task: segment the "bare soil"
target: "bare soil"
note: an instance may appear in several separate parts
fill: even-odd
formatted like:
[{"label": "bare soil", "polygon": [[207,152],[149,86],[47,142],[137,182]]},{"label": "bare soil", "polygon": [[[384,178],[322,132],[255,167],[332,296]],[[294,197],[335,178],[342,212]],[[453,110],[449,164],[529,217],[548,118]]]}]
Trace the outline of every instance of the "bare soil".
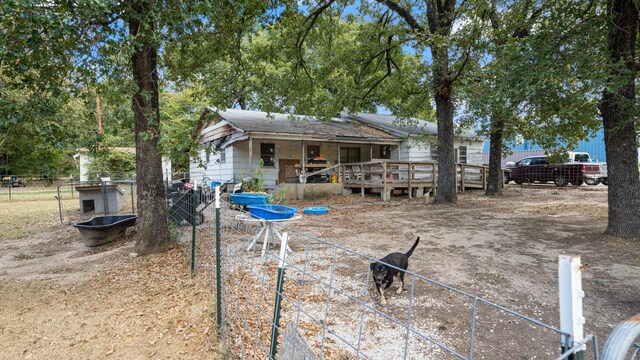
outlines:
[{"label": "bare soil", "polygon": [[[410,270],[558,327],[557,257],[561,254],[580,255],[584,264],[583,279],[586,332],[598,334],[601,344],[617,323],[640,311],[640,239],[624,239],[603,235],[607,221],[607,189],[604,185],[561,188],[550,186],[524,186],[508,185],[503,198],[486,198],[479,191],[459,194],[459,204],[446,206],[424,205],[421,200],[395,196],[391,202],[383,203],[375,196],[340,196],[312,201],[294,201],[289,204],[300,209],[312,205],[330,206],[330,213],[319,216],[306,216],[291,227],[378,259],[393,251],[406,252],[418,235],[422,240],[410,261]],[[43,219],[47,230],[16,238],[0,238],[0,342],[3,346],[0,359],[28,358],[32,359],[55,358],[75,359],[98,358],[128,359],[169,358],[201,359],[218,357],[219,351],[212,318],[213,300],[210,290],[201,278],[190,276],[187,257],[179,246],[162,255],[131,257],[133,245],[132,237],[97,248],[87,248],[80,240],[77,230],[69,226],[53,226],[51,219]],[[425,283],[415,288],[416,312],[413,318],[435,332],[434,336],[455,348],[465,348],[460,330],[465,328],[456,312],[466,313],[469,307],[448,291]],[[534,344],[538,339],[529,337],[528,326],[487,309],[477,322],[482,335],[478,358],[497,359],[511,357],[519,352],[507,351],[526,341]],[[387,292],[387,306],[379,309],[399,318],[406,317],[407,286],[402,294]],[[366,264],[346,263],[339,266],[336,273],[345,279],[366,277]],[[557,355],[556,336],[544,334],[554,339],[539,354]],[[393,327],[371,317],[366,326],[373,328]],[[387,345],[381,358],[395,358]],[[513,324],[510,335],[499,330],[506,324]],[[543,355],[520,355],[524,358],[548,358]],[[376,345],[372,343],[366,350],[376,353]],[[370,293],[373,302],[378,298]]]},{"label": "bare soil", "polygon": [[0,341],[2,348],[0,359],[209,359],[217,357],[218,352],[210,291],[199,277],[191,278],[185,252],[178,246],[164,254],[133,258],[133,237],[95,248],[88,248],[80,240],[77,230],[69,226],[58,225],[44,232],[17,239],[3,239],[0,243]]},{"label": "bare soil", "polygon": [[[304,217],[297,229],[377,259],[391,252],[407,252],[418,235],[422,239],[410,260],[409,271],[469,293],[555,327],[559,327],[558,284],[558,255],[580,255],[583,266],[584,311],[586,320],[585,334],[597,334],[602,345],[615,325],[640,311],[640,239],[622,239],[604,234],[607,223],[607,187],[603,185],[559,188],[552,185],[531,185],[527,187],[507,185],[502,198],[488,198],[478,191],[459,194],[459,204],[446,206],[424,205],[421,199],[394,197],[390,203],[380,202],[376,196],[335,197],[328,201],[294,203],[298,207],[325,204],[332,210],[323,217]],[[479,306],[476,331],[475,358],[495,359],[512,358],[544,359],[558,356],[560,336],[487,306]],[[468,354],[471,323],[470,299],[418,278],[413,289],[413,312],[410,320],[419,329],[463,355]],[[389,333],[376,340],[368,339],[368,355],[375,359],[403,357],[404,340],[402,327],[376,314],[365,314],[365,333],[376,334]],[[369,286],[369,299],[379,311],[406,323],[411,287],[409,282],[401,296],[387,290],[387,306],[381,306],[373,285]],[[360,258],[338,264],[334,278],[336,288],[348,289],[361,279],[366,279],[367,266]],[[336,307],[333,322],[347,334],[360,319],[361,310],[346,300]],[[453,358],[434,347],[411,346],[410,340],[409,347],[416,358],[444,359]],[[414,345],[425,341],[413,336]]]}]

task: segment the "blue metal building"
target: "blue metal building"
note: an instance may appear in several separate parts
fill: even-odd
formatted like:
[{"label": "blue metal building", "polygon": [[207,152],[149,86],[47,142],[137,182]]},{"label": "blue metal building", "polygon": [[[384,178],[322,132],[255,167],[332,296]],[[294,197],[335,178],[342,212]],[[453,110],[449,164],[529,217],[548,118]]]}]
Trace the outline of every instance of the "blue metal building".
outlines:
[{"label": "blue metal building", "polygon": [[[586,152],[590,154],[591,158],[595,159],[600,162],[606,162],[606,155],[603,130],[602,129],[597,132],[595,136],[589,139],[579,142],[576,148],[570,150],[580,152]],[[524,140],[526,141],[511,148],[513,152],[519,151],[538,150],[542,151],[544,149],[528,140]],[[490,150],[489,141],[485,141],[483,149],[484,153],[488,154]]]}]

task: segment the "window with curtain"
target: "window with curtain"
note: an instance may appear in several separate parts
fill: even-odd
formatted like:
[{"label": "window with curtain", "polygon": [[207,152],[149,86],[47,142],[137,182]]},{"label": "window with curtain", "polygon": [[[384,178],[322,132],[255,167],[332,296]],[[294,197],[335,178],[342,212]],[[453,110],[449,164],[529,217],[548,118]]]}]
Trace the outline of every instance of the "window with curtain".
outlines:
[{"label": "window with curtain", "polygon": [[275,144],[271,143],[261,143],[260,147],[261,153],[260,151],[262,161],[263,161],[264,166],[275,166]]}]

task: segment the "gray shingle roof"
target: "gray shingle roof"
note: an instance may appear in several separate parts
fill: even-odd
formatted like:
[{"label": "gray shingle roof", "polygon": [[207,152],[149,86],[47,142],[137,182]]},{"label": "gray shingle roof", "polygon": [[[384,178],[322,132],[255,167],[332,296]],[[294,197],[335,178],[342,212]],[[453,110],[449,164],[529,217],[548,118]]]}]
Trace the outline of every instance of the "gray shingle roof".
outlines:
[{"label": "gray shingle roof", "polygon": [[[275,113],[270,113],[255,111],[231,109],[217,111],[221,118],[248,134],[257,132],[264,133],[310,135],[327,139],[344,139],[348,138],[374,140],[383,140],[400,141],[401,139],[385,131],[366,126],[356,123],[335,118],[325,121],[314,117],[298,115],[291,115]],[[209,112],[210,111],[215,113],[216,109],[208,108]]]},{"label": "gray shingle roof", "polygon": [[[402,118],[392,115],[388,115],[365,113],[358,113],[354,114],[348,114],[347,116],[363,123],[382,130],[399,137],[406,137],[410,135],[417,135],[421,134],[432,135],[437,135],[437,124],[416,118]],[[478,138],[478,135],[472,132],[465,132],[458,136],[465,138]]]}]

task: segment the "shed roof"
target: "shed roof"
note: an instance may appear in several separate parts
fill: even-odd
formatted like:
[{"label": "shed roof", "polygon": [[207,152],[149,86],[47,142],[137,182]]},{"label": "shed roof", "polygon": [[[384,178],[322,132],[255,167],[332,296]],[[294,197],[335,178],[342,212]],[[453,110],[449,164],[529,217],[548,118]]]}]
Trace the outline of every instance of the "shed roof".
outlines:
[{"label": "shed roof", "polygon": [[[213,108],[207,107],[203,113],[201,120],[209,113],[215,113],[223,120],[245,133],[280,134],[296,135],[328,140],[341,140],[399,141],[403,140],[383,130],[357,123],[337,118],[325,120],[310,116],[300,115],[293,115],[256,111],[229,109],[219,111]],[[199,124],[199,131],[209,125]]]},{"label": "shed roof", "polygon": [[[362,123],[382,130],[399,137],[406,137],[410,135],[437,135],[437,124],[417,118],[404,118],[393,115],[389,115],[365,113],[360,112],[355,114],[341,114],[354,119]],[[465,132],[457,136],[465,138],[469,138],[481,140],[478,135],[472,132]]]}]

